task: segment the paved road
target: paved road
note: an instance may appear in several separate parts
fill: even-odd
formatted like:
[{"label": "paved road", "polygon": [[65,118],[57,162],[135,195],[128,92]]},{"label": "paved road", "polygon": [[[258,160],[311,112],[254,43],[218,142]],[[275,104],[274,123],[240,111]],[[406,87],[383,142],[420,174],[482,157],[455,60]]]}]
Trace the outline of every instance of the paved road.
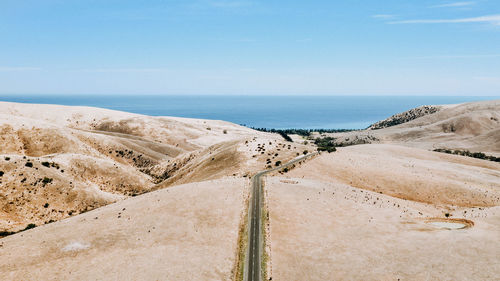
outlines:
[{"label": "paved road", "polygon": [[287,167],[307,158],[317,154],[318,153],[312,153],[296,159],[278,167],[272,169],[259,172],[252,179],[252,195],[249,208],[250,220],[248,232],[249,236],[249,240],[245,268],[244,281],[262,281],[261,270],[261,258],[263,247],[261,238],[262,234],[261,228],[262,226],[261,216],[262,186],[262,182],[261,177],[270,172]]}]

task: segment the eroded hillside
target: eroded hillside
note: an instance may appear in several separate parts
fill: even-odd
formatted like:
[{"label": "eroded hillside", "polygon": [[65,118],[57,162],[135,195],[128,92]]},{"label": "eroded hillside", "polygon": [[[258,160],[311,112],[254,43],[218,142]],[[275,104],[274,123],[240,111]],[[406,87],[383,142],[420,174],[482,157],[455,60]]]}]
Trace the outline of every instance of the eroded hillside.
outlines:
[{"label": "eroded hillside", "polygon": [[[473,152],[481,152],[493,155],[500,155],[500,100],[492,101],[477,102],[426,108],[425,107],[416,114],[415,109],[394,116],[402,118],[392,117],[386,120],[390,123],[396,119],[403,122],[398,122],[392,126],[371,130],[365,130],[345,133],[327,134],[334,138],[337,145],[343,145],[373,143],[396,143],[406,146],[422,148],[429,150],[438,149],[450,149],[469,150]],[[440,108],[434,111],[429,108]]]},{"label": "eroded hillside", "polygon": [[262,133],[224,121],[203,120],[169,117],[153,117],[95,108],[7,103],[0,103],[0,193],[0,231],[7,233],[20,230],[31,224],[40,225],[55,221],[99,207],[129,197],[177,184],[216,179],[228,176],[246,177],[279,161],[287,161],[310,147],[297,144],[286,144],[279,135]]}]

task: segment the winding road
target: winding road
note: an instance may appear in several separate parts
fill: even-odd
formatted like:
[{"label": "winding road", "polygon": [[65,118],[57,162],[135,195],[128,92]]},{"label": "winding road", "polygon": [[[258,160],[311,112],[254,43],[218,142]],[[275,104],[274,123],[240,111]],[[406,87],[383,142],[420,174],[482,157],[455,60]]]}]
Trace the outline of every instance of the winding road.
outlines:
[{"label": "winding road", "polygon": [[272,169],[259,172],[252,177],[252,195],[249,206],[249,212],[248,246],[244,269],[244,281],[262,281],[261,267],[263,246],[262,231],[261,210],[263,197],[262,192],[262,182],[261,177],[266,175],[268,173],[284,168],[317,154],[319,154],[316,152],[295,159],[287,163]]}]

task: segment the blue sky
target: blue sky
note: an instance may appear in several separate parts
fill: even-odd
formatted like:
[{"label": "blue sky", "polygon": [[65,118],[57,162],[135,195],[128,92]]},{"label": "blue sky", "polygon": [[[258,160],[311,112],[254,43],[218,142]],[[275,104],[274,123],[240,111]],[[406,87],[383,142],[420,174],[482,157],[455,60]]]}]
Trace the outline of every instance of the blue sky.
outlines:
[{"label": "blue sky", "polygon": [[255,0],[146,0],[142,1],[120,0],[0,0],[0,94],[288,94],[370,95],[375,94],[404,95],[500,95],[500,0],[461,1],[413,0],[290,1],[278,0],[259,1]]}]

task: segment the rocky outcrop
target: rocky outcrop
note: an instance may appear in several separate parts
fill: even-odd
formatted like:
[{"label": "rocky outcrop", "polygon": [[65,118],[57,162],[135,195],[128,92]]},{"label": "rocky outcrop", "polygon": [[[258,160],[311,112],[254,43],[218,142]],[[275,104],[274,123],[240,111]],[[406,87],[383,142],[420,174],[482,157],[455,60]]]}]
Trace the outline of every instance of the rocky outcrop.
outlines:
[{"label": "rocky outcrop", "polygon": [[371,130],[375,130],[389,127],[394,126],[405,123],[424,116],[438,112],[443,107],[439,106],[422,106],[404,112],[396,114],[384,120],[377,122],[373,124],[366,129]]}]

